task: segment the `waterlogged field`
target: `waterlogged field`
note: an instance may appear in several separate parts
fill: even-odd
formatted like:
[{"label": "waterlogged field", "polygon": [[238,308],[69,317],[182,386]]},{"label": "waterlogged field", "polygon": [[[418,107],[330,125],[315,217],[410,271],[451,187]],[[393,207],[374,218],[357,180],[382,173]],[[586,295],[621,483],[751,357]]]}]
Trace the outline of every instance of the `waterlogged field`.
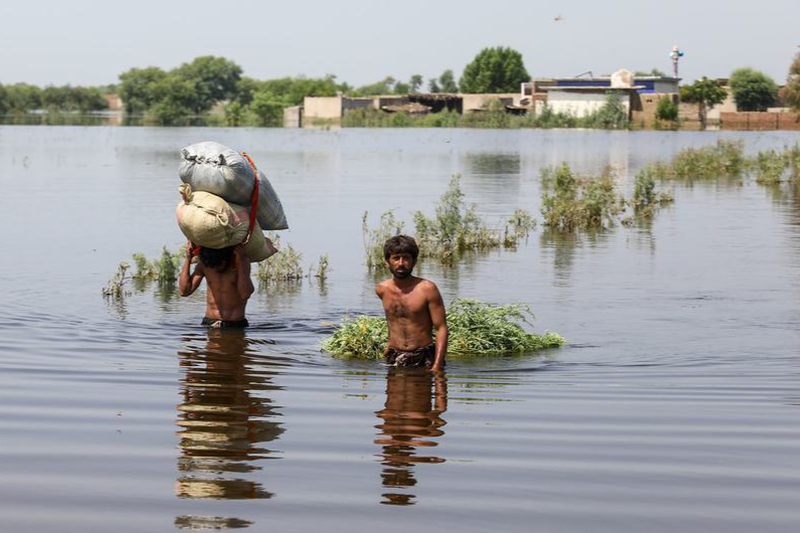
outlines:
[{"label": "waterlogged field", "polygon": [[[674,198],[647,220],[565,234],[542,224],[540,168],[567,162],[575,175],[599,175],[611,164],[619,192],[631,197],[636,173],[654,160],[668,161],[681,149],[741,138],[748,153],[794,145],[798,137],[787,133],[741,134],[642,132],[355,129],[334,131],[0,126],[1,239],[0,300],[0,530],[106,532],[247,528],[254,531],[425,531],[441,527],[462,531],[787,532],[800,524],[800,193],[795,185],[751,178],[656,181],[657,190]],[[381,313],[372,287],[381,274],[367,268],[361,229],[365,210],[372,228],[388,209],[412,231],[415,210],[430,216],[454,174],[461,174],[460,189],[489,228],[498,228],[518,209],[528,209],[540,223],[518,246],[462,255],[451,265],[426,259],[419,271],[437,282],[447,303],[458,298],[529,306],[535,315],[532,331],[563,334],[567,345],[529,355],[452,358],[443,377],[389,370],[375,361],[330,357],[318,348],[344,316]],[[248,305],[251,327],[244,334],[211,332],[199,327],[205,295],[181,299],[168,285],[128,282],[125,297],[104,299],[101,292],[121,262],[140,252],[153,259],[184,244],[173,215],[178,199],[178,150],[186,144],[211,139],[249,151],[283,198],[291,228],[280,239],[300,254],[301,276],[288,282],[271,278]],[[312,274],[325,253],[329,264],[324,281]]]}]

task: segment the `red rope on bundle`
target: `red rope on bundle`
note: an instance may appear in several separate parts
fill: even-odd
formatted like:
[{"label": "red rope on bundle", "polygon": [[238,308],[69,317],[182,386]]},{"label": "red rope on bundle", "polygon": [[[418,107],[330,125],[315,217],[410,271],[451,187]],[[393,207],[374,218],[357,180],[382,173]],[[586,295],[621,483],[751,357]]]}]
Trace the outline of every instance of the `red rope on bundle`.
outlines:
[{"label": "red rope on bundle", "polygon": [[248,161],[252,168],[254,177],[254,185],[251,197],[251,202],[249,215],[249,226],[247,234],[242,244],[246,244],[248,243],[254,228],[257,215],[257,211],[259,199],[259,178],[256,166],[252,158],[246,152],[242,152],[243,157]]}]

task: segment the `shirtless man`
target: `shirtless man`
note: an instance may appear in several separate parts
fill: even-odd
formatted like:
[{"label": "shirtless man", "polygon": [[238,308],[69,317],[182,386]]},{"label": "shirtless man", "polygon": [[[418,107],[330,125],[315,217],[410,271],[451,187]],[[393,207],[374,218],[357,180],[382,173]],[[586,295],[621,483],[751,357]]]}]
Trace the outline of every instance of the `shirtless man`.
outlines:
[{"label": "shirtless man", "polygon": [[[448,332],[443,301],[437,286],[431,281],[410,275],[418,257],[419,250],[413,238],[400,235],[387,240],[384,246],[384,256],[392,277],[376,286],[376,293],[382,301],[388,323],[389,337],[388,344],[384,352],[385,361],[392,366],[416,366],[425,367],[433,371],[439,371],[444,368],[447,348]],[[432,330],[436,331],[436,340],[434,346]]]},{"label": "shirtless man", "polygon": [[194,246],[191,242],[187,244],[186,259],[182,267],[179,280],[180,296],[188,296],[195,292],[205,276],[207,280],[207,306],[202,325],[217,328],[241,328],[249,326],[245,316],[245,309],[248,299],[254,291],[254,286],[250,277],[250,264],[242,245],[221,249],[202,248],[199,255],[199,260],[193,272],[190,275],[190,267]]}]

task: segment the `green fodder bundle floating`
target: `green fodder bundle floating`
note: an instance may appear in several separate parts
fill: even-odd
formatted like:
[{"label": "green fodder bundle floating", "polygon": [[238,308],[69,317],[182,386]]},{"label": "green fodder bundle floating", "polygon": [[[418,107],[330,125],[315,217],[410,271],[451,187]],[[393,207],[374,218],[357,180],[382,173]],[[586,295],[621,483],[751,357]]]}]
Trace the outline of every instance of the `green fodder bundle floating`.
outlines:
[{"label": "green fodder bundle floating", "polygon": [[[522,324],[530,324],[529,320],[533,315],[527,306],[515,304],[497,306],[469,299],[461,299],[453,302],[448,308],[447,315],[449,329],[448,356],[521,354],[563,345],[565,341],[559,334],[549,332],[538,334],[525,331]],[[345,318],[335,333],[322,343],[322,350],[334,356],[373,359],[380,359],[388,339],[388,331],[385,317],[360,316],[354,319]]]}]

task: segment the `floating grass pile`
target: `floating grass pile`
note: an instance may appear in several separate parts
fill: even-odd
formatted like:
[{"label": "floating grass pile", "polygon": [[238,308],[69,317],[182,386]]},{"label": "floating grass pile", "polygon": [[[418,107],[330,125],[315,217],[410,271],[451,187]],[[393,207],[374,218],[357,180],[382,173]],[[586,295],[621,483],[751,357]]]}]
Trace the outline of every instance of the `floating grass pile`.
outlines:
[{"label": "floating grass pile", "polygon": [[[497,306],[469,299],[461,299],[452,303],[447,310],[447,319],[449,330],[448,355],[453,356],[521,354],[563,345],[565,341],[559,334],[549,332],[540,334],[527,332],[522,325],[530,325],[533,315],[527,306],[515,304]],[[322,350],[336,357],[350,357],[368,359],[380,359],[388,339],[388,331],[385,317],[360,316],[354,319],[345,319],[335,333],[322,343]]]},{"label": "floating grass pile", "polygon": [[544,217],[544,225],[552,229],[567,231],[602,227],[613,222],[616,216],[622,211],[624,204],[623,198],[617,194],[611,171],[608,169],[597,178],[577,177],[571,170],[568,164],[564,163],[555,169],[545,169],[542,174],[543,191],[542,196],[541,211]]}]

